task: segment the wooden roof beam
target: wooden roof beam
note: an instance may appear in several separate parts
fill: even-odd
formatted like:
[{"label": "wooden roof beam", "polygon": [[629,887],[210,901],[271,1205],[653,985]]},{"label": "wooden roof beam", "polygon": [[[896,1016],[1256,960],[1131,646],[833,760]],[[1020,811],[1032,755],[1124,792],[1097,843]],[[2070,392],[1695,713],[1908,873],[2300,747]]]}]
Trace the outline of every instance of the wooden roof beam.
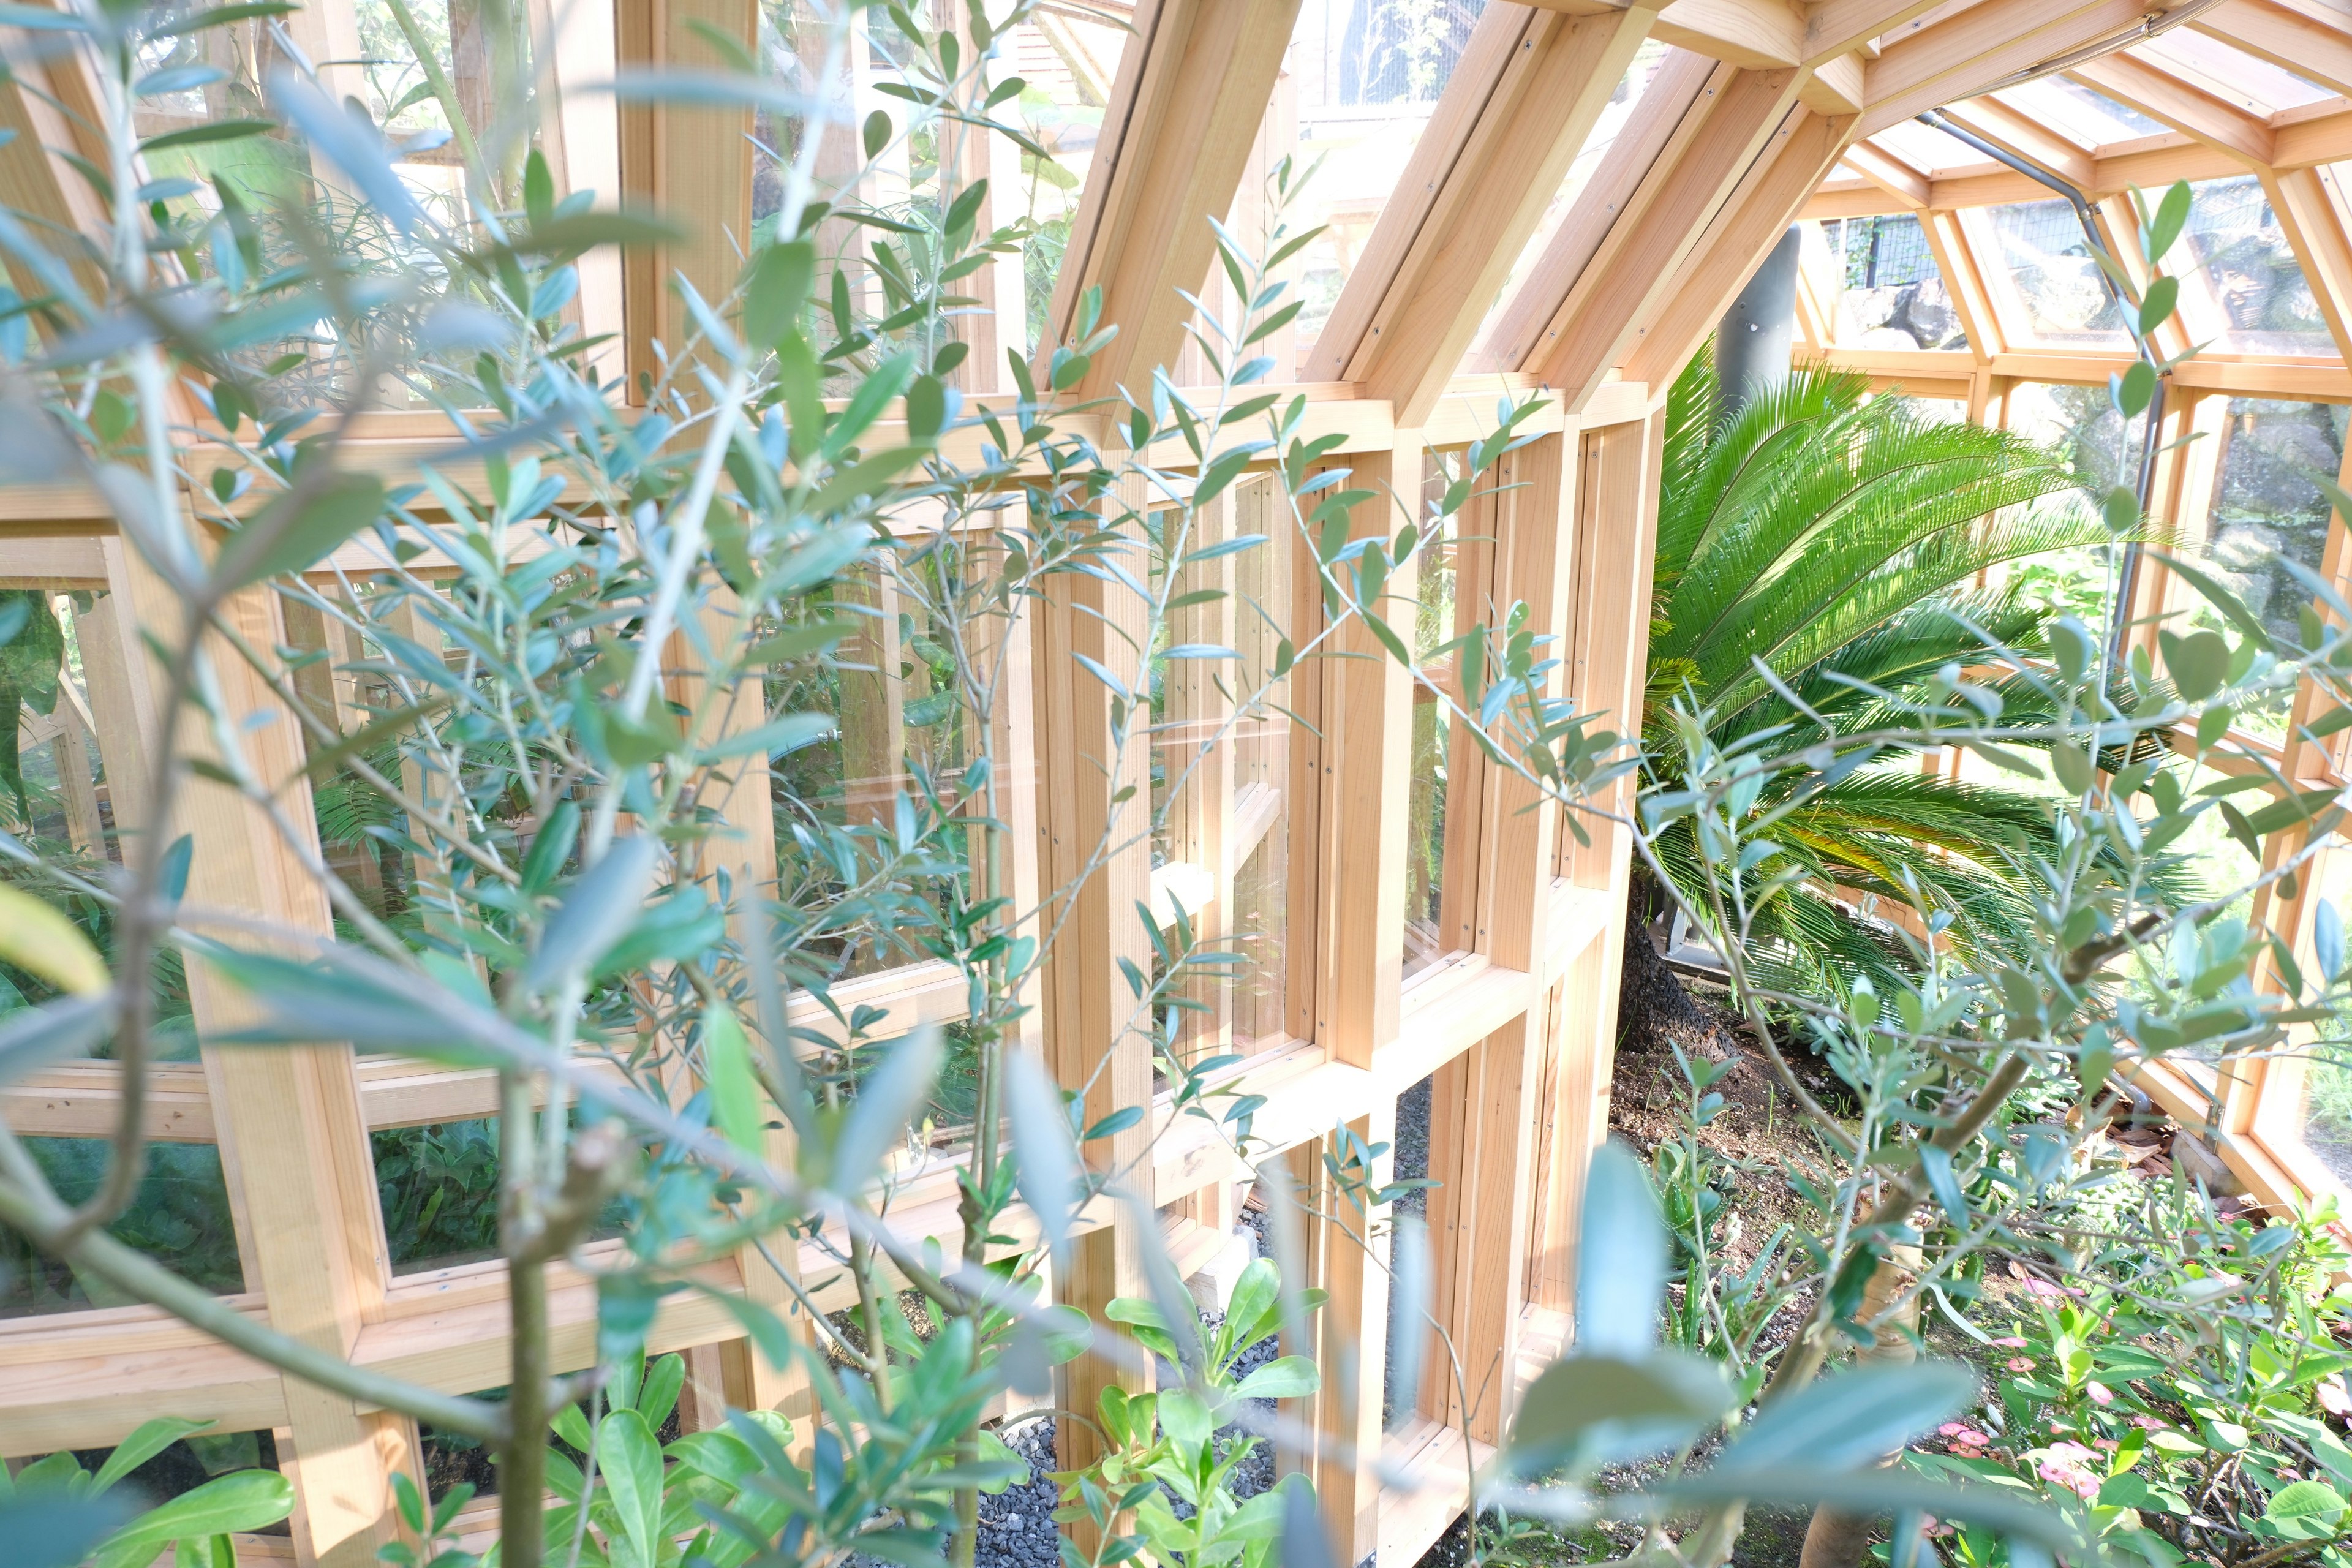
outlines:
[{"label": "wooden roof beam", "polygon": [[2113,54],[2083,63],[2065,73],[2069,79],[2122,102],[2200,142],[2258,169],[2270,166],[2275,151],[2273,132],[2268,124],[2220,101],[2147,61],[2129,55]]},{"label": "wooden roof beam", "polygon": [[1916,212],[1930,206],[1931,183],[1927,176],[1879,148],[1866,142],[1857,142],[1843,152],[1845,164]]},{"label": "wooden roof beam", "polygon": [[1686,258],[1672,271],[1673,290],[1654,320],[1635,334],[1638,342],[1622,365],[1625,377],[1662,388],[1671,384],[1823,177],[1848,149],[1855,118],[1822,116],[1800,107],[1787,116]]},{"label": "wooden roof beam", "polygon": [[1497,0],[1481,16],[1467,50],[1314,350],[1309,376],[1360,382],[1368,395],[1393,401],[1399,427],[1415,428],[1425,421],[1561,181],[1609,101],[1655,16],[1641,9],[1573,16]]},{"label": "wooden roof beam", "polygon": [[1924,110],[1975,96],[2011,74],[2130,27],[2144,16],[2144,0],[1986,0],[1928,26],[1909,37],[1885,47],[1866,68],[1866,103],[1859,135],[1867,136]]},{"label": "wooden roof beam", "polygon": [[[1538,374],[1561,395],[1564,409],[1575,413],[1634,347],[1680,284],[1680,271],[1714,219],[1790,116],[1801,81],[1797,71],[1755,72],[1720,66],[1684,114],[1633,193],[1617,211],[1595,213],[1590,205],[1603,193],[1588,189],[1561,226],[1562,245],[1530,274],[1512,309],[1515,337],[1525,336],[1520,368]],[[1817,184],[1826,164],[1805,184],[1806,193]],[[1528,333],[1527,323],[1540,318],[1541,331]],[[1581,265],[1568,270],[1589,242]],[[1762,247],[1742,263],[1752,268]]]},{"label": "wooden roof beam", "polygon": [[1937,9],[1944,0],[1818,0],[1805,8],[1804,63],[1812,64],[1850,53],[1887,34],[1907,26]]},{"label": "wooden roof beam", "polygon": [[[1724,62],[1759,69],[1789,67],[1831,58],[1808,45],[1806,9],[1796,0],[1670,0],[1658,13],[1652,34],[1660,40]],[[1528,0],[1529,4],[1567,15],[1589,16],[1627,9],[1622,0]]]},{"label": "wooden roof beam", "polygon": [[1173,363],[1192,311],[1178,293],[1200,289],[1214,258],[1214,237],[1208,219],[1226,217],[1266,109],[1297,19],[1300,0],[1142,0],[1106,112],[1103,128],[1041,338],[1041,363],[1069,333],[1085,290],[1098,286],[1103,289],[1102,321],[1119,328],[1075,392],[1080,397],[1105,395],[1123,384],[1143,396],[1140,382],[1155,365]]},{"label": "wooden roof beam", "polygon": [[2340,25],[2331,26],[2301,12],[2261,0],[2234,0],[2186,24],[2190,28],[2231,45],[2337,92],[2352,94],[2352,38]]},{"label": "wooden roof beam", "polygon": [[1507,301],[1481,350],[1465,363],[1464,370],[1482,373],[1514,372],[1529,360],[1559,306],[1602,244],[1618,217],[1625,212],[1704,93],[1718,89],[1723,68],[1700,54],[1669,47],[1643,95],[1617,133],[1610,158],[1602,161],[1520,286]]}]

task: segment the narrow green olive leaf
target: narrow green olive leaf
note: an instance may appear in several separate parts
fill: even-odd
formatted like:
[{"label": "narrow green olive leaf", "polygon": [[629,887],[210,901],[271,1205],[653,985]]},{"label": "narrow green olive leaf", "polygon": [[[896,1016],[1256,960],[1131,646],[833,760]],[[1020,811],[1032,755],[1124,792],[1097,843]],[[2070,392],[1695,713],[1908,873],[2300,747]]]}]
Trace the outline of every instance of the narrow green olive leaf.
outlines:
[{"label": "narrow green olive leaf", "polygon": [[[106,992],[111,983],[105,963],[86,936],[64,913],[39,898],[13,885],[0,883],[0,958],[28,971],[58,990],[83,997]],[[16,722],[13,710],[6,721]]]},{"label": "narrow green olive leaf", "polygon": [[837,732],[838,721],[830,715],[819,713],[784,714],[751,730],[719,740],[698,753],[706,762],[755,754],[773,758],[805,748]]},{"label": "narrow green olive leaf", "polygon": [[1717,1460],[1714,1470],[1720,1475],[1801,1465],[1827,1471],[1872,1464],[1966,1406],[1977,1397],[1979,1384],[1974,1372],[1958,1363],[1925,1361],[1911,1364],[1865,1366],[1831,1375],[1767,1405]]},{"label": "narrow green olive leaf", "polygon": [[1061,1093],[1031,1052],[1016,1049],[1006,1052],[1006,1111],[1011,1122],[1016,1173],[1020,1190],[1058,1258],[1066,1258],[1071,1220],[1079,1197],[1080,1165]]},{"label": "narrow green olive leaf", "polygon": [[2190,212],[2191,192],[2188,182],[2180,181],[2168,188],[2145,235],[2146,258],[2150,267],[2159,265],[2183,230]]},{"label": "narrow green olive leaf", "polygon": [[85,1562],[100,1541],[121,1525],[128,1507],[121,1498],[68,1498],[52,1495],[29,1495],[0,1506],[0,1539],[6,1540],[15,1568],[72,1568]]},{"label": "narrow green olive leaf", "polygon": [[808,298],[815,270],[814,247],[807,241],[792,241],[761,247],[755,258],[744,294],[741,321],[745,340],[761,348],[774,348],[798,321]]},{"label": "narrow green olive leaf", "polygon": [[2048,1567],[2051,1552],[2063,1552],[2078,1561],[2095,1560],[2100,1555],[2058,1511],[2029,1500],[2013,1487],[1958,1486],[1894,1470],[1836,1471],[1817,1464],[1794,1463],[1773,1468],[1726,1472],[1720,1468],[1670,1481],[1657,1488],[1656,1496],[1685,1504],[1749,1501],[1805,1505],[1826,1503],[1857,1513],[1879,1514],[1912,1507],[1943,1519],[1972,1521],[2007,1535],[2012,1568]]},{"label": "narrow green olive leaf", "polygon": [[2138,311],[2138,324],[2143,337],[2151,332],[2172,314],[2177,303],[2179,284],[2175,277],[2159,277],[2151,282],[2146,291]]},{"label": "narrow green olive leaf", "polygon": [[372,474],[344,473],[313,486],[298,478],[295,486],[263,507],[231,537],[215,563],[215,580],[225,590],[243,587],[279,574],[302,571],[316,563],[383,514],[386,497],[382,480]]},{"label": "narrow green olive leaf", "polygon": [[567,977],[583,973],[622,938],[638,919],[662,855],[658,841],[649,837],[635,836],[614,840],[602,859],[576,882],[544,927],[539,945],[525,970],[524,984],[529,991],[543,994]]},{"label": "narrow green olive leaf", "polygon": [[1922,1170],[1928,1181],[1931,1192],[1948,1217],[1958,1224],[1966,1225],[1969,1212],[1964,1193],[1957,1178],[1949,1152],[1930,1142],[1923,1141],[1918,1146],[1918,1157]]},{"label": "narrow green olive leaf", "polygon": [[37,1007],[18,1010],[0,1018],[0,1085],[18,1080],[58,1061],[86,1055],[104,1038],[112,1016],[110,994],[91,997],[68,996]]},{"label": "narrow green olive leaf", "polygon": [[1578,1270],[1576,1318],[1580,1352],[1633,1357],[1655,1345],[1668,1267],[1667,1233],[1657,1199],[1640,1160],[1613,1141],[1594,1151],[1582,1212],[1582,1261]]},{"label": "narrow green olive leaf", "polygon": [[712,1001],[706,1005],[701,1025],[707,1090],[710,1097],[711,1119],[731,1143],[751,1155],[761,1155],[764,1143],[763,1100],[751,1061],[748,1041],[740,1021],[722,1001]]},{"label": "narrow green olive leaf", "polygon": [[827,1186],[846,1196],[863,1192],[889,1148],[898,1142],[932,1089],[942,1056],[941,1033],[935,1025],[925,1024],[889,1048],[882,1065],[862,1083],[835,1139]]},{"label": "narrow green olive leaf", "polygon": [[1644,1350],[1633,1354],[1590,1353],[1581,1350],[1549,1366],[1527,1390],[1515,1420],[1507,1450],[1512,1469],[1527,1475],[1566,1465],[1579,1469],[1660,1452],[1714,1425],[1730,1409],[1734,1396],[1718,1366],[1682,1352]]}]

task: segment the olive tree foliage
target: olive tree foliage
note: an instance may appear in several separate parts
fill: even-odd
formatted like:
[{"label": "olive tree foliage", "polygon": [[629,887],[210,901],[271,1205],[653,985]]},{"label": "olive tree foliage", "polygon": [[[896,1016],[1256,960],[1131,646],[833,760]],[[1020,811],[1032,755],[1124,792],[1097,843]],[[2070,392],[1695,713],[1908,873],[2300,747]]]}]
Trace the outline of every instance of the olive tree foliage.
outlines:
[{"label": "olive tree foliage", "polygon": [[[2339,916],[2324,899],[2313,903],[2307,948],[2264,916],[2310,889],[2318,858],[2341,847],[2346,813],[2333,788],[2312,788],[2227,740],[2233,713],[2315,689],[2297,733],[2316,748],[2352,720],[2352,614],[2339,584],[2283,560],[2311,598],[2295,636],[2282,638],[2198,566],[2145,545],[2133,492],[2108,497],[2110,604],[2130,550],[2164,563],[2203,600],[2204,615],[2161,622],[2146,646],[2067,617],[2052,627],[2046,658],[1986,638],[1981,658],[1906,690],[1866,689],[1868,721],[1823,718],[1762,665],[1755,668],[1793,713],[1790,721],[1719,747],[1702,711],[1669,710],[1683,764],[1614,811],[1611,792],[1642,764],[1618,732],[1632,717],[1585,712],[1555,693],[1559,662],[1514,605],[1458,639],[1460,685],[1427,680],[1496,763],[1542,787],[1580,838],[1603,821],[1623,828],[1657,872],[1656,841],[1674,829],[1694,836],[1709,869],[1691,924],[1716,931],[1747,1042],[1810,1124],[1822,1157],[1788,1172],[1805,1215],[1752,1268],[1693,1267],[1673,1316],[1677,1351],[1646,1353],[1622,1375],[1658,1422],[1633,1440],[1593,1440],[1582,1387],[1538,1384],[1519,1418],[1516,1448],[1533,1456],[1549,1441],[1669,1455],[1667,1475],[1650,1496],[1628,1501],[1540,1486],[1506,1454],[1487,1496],[1512,1511],[1560,1520],[1680,1504],[1679,1560],[1709,1568],[1729,1560],[1750,1500],[1819,1504],[1807,1561],[1859,1561],[1871,1517],[1898,1517],[1897,1561],[1916,1555],[1926,1518],[1959,1512],[1906,1479],[1800,1472],[1787,1462],[1811,1453],[1883,1458],[1906,1442],[1902,1400],[1957,1411],[1978,1397],[1973,1379],[1918,1357],[1923,1301],[1950,1311],[1974,1299],[1987,1258],[2016,1258],[2062,1279],[2102,1255],[2131,1205],[2084,1200],[2117,1178],[2098,1135],[2129,1104],[2129,1077],[2141,1066],[2188,1054],[2226,1064],[2340,1050],[2347,973]],[[2031,940],[1969,961],[1946,938],[1951,917],[1918,898],[1908,967],[1895,985],[1859,983],[1845,996],[1780,993],[1757,977],[1759,921],[1808,874],[1775,832],[1813,795],[1865,767],[1916,767],[1920,752],[1953,746],[2028,778],[2051,781],[2055,852],[2003,848],[2032,895]],[[2294,1338],[2254,1298],[2268,1241],[2147,1277],[2150,1308],[2218,1327],[2239,1317]],[[2261,868],[2252,881],[2185,900],[2177,889],[2206,881],[2192,836],[2209,823],[2226,830]],[[2145,253],[2161,261],[2180,232],[2189,195],[2179,185],[2141,209]],[[1792,1040],[1820,1054],[1843,1088],[1844,1103],[1824,1106],[1788,1059]],[[2137,366],[2110,389],[2125,419],[2145,411],[2163,366]],[[2178,285],[2161,278],[2130,302],[2148,331],[2172,312]],[[1720,1110],[1708,1086],[1729,1064],[1692,1063],[1696,1122]],[[2086,1512],[2060,1528],[2076,1555],[2099,1552]],[[2009,1548],[2015,1563],[2048,1548],[2029,1528]],[[1714,1433],[1732,1442],[1704,1468],[1691,1455]],[[1786,1309],[1801,1321],[1785,1339],[1763,1331]],[[1385,613],[1374,592],[1357,593],[1359,613]],[[1582,1306],[1582,1343],[1591,1349],[1592,1308]],[[2347,515],[2352,498],[2316,477]]]}]

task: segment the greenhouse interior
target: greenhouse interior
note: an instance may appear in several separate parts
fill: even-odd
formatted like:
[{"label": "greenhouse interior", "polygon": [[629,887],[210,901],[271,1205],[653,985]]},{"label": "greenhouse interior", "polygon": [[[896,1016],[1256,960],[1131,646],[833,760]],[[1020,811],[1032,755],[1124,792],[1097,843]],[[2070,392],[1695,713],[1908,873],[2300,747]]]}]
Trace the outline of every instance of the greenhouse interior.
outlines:
[{"label": "greenhouse interior", "polygon": [[2287,0],[6,0],[0,38],[0,1564],[657,1568],[1449,1568],[1491,1565],[2352,1568],[2352,5]]}]

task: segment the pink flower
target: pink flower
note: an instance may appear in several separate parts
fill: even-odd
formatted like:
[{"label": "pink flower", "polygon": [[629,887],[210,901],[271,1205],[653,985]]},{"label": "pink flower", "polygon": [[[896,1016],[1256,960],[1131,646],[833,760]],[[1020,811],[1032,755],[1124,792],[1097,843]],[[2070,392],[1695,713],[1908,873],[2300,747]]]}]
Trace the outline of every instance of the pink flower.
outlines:
[{"label": "pink flower", "polygon": [[2028,1278],[2024,1282],[2030,1293],[2044,1297],[2058,1297],[2066,1293],[2057,1286],[2038,1278]]},{"label": "pink flower", "polygon": [[1956,1422],[1948,1422],[1937,1427],[1938,1435],[1948,1437],[1955,1436],[1964,1429],[1960,1424]]},{"label": "pink flower", "polygon": [[2011,1357],[2007,1363],[2008,1369],[2013,1372],[2025,1373],[2033,1370],[2034,1363],[2031,1359],[2024,1357]]},{"label": "pink flower", "polygon": [[2093,1450],[2078,1443],[2061,1442],[2049,1446],[2036,1467],[2037,1474],[2050,1482],[2071,1489],[2085,1501],[2095,1500],[2102,1482],[2088,1465],[2097,1458]]},{"label": "pink flower", "polygon": [[2095,1405],[2105,1406],[2112,1403],[2114,1396],[2111,1391],[2102,1384],[2095,1380],[2086,1382],[2085,1392]]},{"label": "pink flower", "polygon": [[1992,1346],[2005,1348],[2024,1348],[2028,1342],[2021,1337],[2005,1337],[1991,1340],[1988,1342]]},{"label": "pink flower", "polygon": [[1960,1427],[1951,1435],[1954,1447],[1965,1449],[1979,1449],[1989,1445],[1991,1439],[1986,1433],[1966,1427]]}]

